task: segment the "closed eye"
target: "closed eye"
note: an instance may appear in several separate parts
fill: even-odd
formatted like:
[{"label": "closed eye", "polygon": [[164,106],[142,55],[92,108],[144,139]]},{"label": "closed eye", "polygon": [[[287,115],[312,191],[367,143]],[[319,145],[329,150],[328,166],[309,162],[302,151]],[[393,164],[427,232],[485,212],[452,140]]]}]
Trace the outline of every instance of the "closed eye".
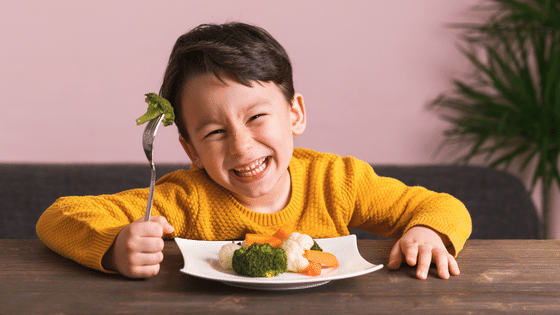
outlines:
[{"label": "closed eye", "polygon": [[265,116],[265,114],[259,114],[255,115],[251,117],[250,117],[248,122],[254,121],[255,120],[261,117]]},{"label": "closed eye", "polygon": [[207,138],[214,135],[220,134],[226,131],[222,129],[218,129],[213,131],[212,131],[207,134],[204,138]]}]

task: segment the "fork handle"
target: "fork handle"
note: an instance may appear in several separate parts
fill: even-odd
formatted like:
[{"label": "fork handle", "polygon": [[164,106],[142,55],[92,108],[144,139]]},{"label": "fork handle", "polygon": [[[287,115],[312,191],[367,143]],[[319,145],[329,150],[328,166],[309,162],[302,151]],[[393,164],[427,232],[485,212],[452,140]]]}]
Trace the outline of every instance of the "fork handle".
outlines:
[{"label": "fork handle", "polygon": [[146,222],[150,220],[151,211],[152,207],[155,184],[156,175],[155,164],[154,166],[152,162],[151,169],[151,178],[150,183],[149,194],[145,213],[144,220]]}]

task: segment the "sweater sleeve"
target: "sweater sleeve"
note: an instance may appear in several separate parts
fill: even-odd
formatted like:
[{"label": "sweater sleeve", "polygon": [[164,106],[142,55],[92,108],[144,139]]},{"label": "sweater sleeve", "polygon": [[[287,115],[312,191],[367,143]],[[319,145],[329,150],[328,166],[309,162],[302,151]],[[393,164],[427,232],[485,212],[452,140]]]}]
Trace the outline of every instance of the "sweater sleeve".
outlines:
[{"label": "sweater sleeve", "polygon": [[[90,196],[79,196],[61,197],[42,214],[36,226],[37,235],[50,249],[87,267],[107,272],[102,266],[102,258],[107,251],[122,228],[144,216],[148,193],[148,189],[134,189],[112,195]],[[184,188],[173,182],[179,175],[172,173],[158,181],[155,188],[152,215],[163,215],[176,229],[175,233],[184,233],[192,217],[180,210],[184,208],[194,208],[195,200],[190,205],[184,198]]]},{"label": "sweater sleeve", "polygon": [[135,197],[142,194],[141,190],[126,194],[101,196],[73,196],[60,198],[42,214],[37,224],[36,230],[39,237],[50,249],[87,267],[105,271],[101,263],[103,256],[110,247],[120,230],[133,221],[140,211],[139,204],[140,198]]},{"label": "sweater sleeve", "polygon": [[471,218],[466,208],[462,202],[447,193],[437,193],[418,186],[410,187],[396,179],[378,176],[366,162],[354,160],[352,169],[355,175],[352,183],[355,187],[355,208],[348,228],[357,227],[383,236],[397,238],[401,236],[412,227],[420,225],[427,226],[448,237],[453,247],[453,254],[457,255],[470,235],[472,228]]}]

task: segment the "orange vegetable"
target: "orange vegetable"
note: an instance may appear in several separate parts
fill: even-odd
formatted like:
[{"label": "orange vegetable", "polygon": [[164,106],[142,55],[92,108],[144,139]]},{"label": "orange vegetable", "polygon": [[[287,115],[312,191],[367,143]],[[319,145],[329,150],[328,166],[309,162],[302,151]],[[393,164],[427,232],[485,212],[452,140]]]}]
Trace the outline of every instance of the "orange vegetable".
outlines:
[{"label": "orange vegetable", "polygon": [[280,246],[282,244],[282,240],[274,236],[268,235],[259,234],[247,233],[246,236],[245,241],[248,246],[249,246],[254,243],[257,243],[262,244],[267,243],[276,248]]},{"label": "orange vegetable", "polygon": [[318,251],[314,250],[306,250],[303,256],[311,262],[315,262],[330,267],[337,267],[338,263],[337,259],[335,255],[331,253]]},{"label": "orange vegetable", "polygon": [[286,227],[282,226],[284,227],[280,227],[273,236],[278,238],[283,241],[286,238],[291,234]]},{"label": "orange vegetable", "polygon": [[310,261],[308,267],[302,272],[306,275],[311,276],[319,276],[321,273],[321,268],[322,268],[321,264],[316,262]]}]

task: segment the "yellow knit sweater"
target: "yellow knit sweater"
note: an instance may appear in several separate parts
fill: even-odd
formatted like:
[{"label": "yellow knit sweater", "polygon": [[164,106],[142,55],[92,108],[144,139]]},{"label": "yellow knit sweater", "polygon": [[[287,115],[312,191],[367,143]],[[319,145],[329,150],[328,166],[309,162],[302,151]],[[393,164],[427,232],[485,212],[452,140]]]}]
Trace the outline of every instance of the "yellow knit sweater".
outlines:
[{"label": "yellow knit sweater", "polygon": [[[384,236],[398,238],[411,227],[417,225],[428,226],[447,236],[452,243],[455,255],[460,251],[471,232],[471,219],[463,204],[452,196],[429,191],[421,187],[407,187],[398,180],[377,176],[368,164],[351,157],[344,158],[331,154],[326,154],[304,149],[295,149],[289,168],[292,184],[291,198],[288,205],[281,211],[271,214],[257,213],[244,207],[226,190],[212,181],[203,170],[179,170],[162,177],[156,184],[152,214],[164,216],[175,229],[173,235],[165,236],[205,240],[219,240],[242,239],[246,233],[272,234],[281,226],[291,226],[294,231],[304,232],[315,238],[336,237],[350,234],[349,230],[356,227]],[[62,197],[46,210],[37,223],[37,235],[52,250],[83,265],[105,271],[101,264],[102,258],[121,229],[144,215],[148,189],[134,189],[111,195],[74,197]]]}]

